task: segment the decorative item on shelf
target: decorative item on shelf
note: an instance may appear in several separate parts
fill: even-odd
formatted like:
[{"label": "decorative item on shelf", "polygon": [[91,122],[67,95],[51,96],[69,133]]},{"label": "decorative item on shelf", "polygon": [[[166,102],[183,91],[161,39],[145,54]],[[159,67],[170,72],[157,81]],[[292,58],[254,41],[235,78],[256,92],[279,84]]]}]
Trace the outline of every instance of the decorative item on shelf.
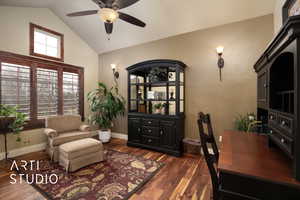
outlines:
[{"label": "decorative item on shelf", "polygon": [[154,98],[157,100],[162,100],[166,99],[166,93],[164,92],[155,91],[154,94]]},{"label": "decorative item on shelf", "polygon": [[26,115],[23,113],[18,112],[18,107],[14,107],[0,104],[0,134],[4,134],[5,150],[5,160],[8,160],[7,143],[7,135],[8,133],[12,133],[17,135],[17,137],[16,141],[20,143],[21,139],[19,135],[22,130],[23,130],[24,126],[26,123]]},{"label": "decorative item on shelf", "polygon": [[168,81],[168,75],[167,68],[157,67],[150,69],[149,77],[149,81],[153,83],[158,82]]},{"label": "decorative item on shelf", "polygon": [[219,57],[218,61],[218,65],[219,71],[220,81],[222,81],[222,71],[221,71],[224,66],[225,63],[223,58],[222,57],[224,51],[224,47],[222,46],[220,46],[216,48],[217,53]]},{"label": "decorative item on shelf", "polygon": [[104,83],[98,83],[98,88],[95,90],[88,93],[88,100],[92,114],[89,117],[89,122],[100,127],[99,135],[99,139],[104,143],[109,142],[111,137],[111,129],[113,126],[113,120],[119,116],[123,116],[125,112],[125,99],[119,94],[117,85],[112,87],[109,90]]},{"label": "decorative item on shelf", "polygon": [[170,95],[170,100],[174,100],[175,99],[174,96],[175,92],[174,94],[174,90],[171,90]]},{"label": "decorative item on shelf", "polygon": [[248,113],[245,115],[240,115],[237,117],[236,118],[234,124],[235,122],[235,127],[238,131],[249,132],[258,132],[259,126],[261,126],[262,122],[257,120],[256,117],[257,116],[253,113]]},{"label": "decorative item on shelf", "polygon": [[165,103],[156,103],[158,104],[154,104],[153,108],[154,106],[154,113],[157,114],[164,114],[164,108],[168,105]]},{"label": "decorative item on shelf", "polygon": [[143,93],[141,89],[139,89],[138,92],[138,100],[141,101],[143,100]]},{"label": "decorative item on shelf", "polygon": [[169,72],[168,79],[169,77],[169,81],[175,81],[176,79],[176,72]]},{"label": "decorative item on shelf", "polygon": [[155,99],[155,91],[148,91],[147,94],[147,98],[150,99]]}]

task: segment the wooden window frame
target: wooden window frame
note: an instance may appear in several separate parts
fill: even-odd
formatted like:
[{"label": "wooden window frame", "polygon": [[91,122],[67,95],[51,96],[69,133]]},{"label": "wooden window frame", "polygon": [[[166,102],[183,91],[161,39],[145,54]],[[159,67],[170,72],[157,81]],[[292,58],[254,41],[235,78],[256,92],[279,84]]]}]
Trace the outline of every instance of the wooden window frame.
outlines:
[{"label": "wooden window frame", "polygon": [[[45,119],[38,119],[37,112],[37,78],[36,71],[37,73],[37,68],[52,69],[58,71],[58,87],[59,91],[58,100],[58,115],[63,115],[63,105],[64,101],[63,96],[63,72],[68,72],[75,73],[79,75],[79,86],[80,90],[79,95],[79,113],[81,116],[83,122],[84,120],[84,68],[82,67],[72,65],[38,58],[27,56],[17,54],[3,51],[0,51],[0,70],[3,62],[22,65],[30,67],[30,81],[31,85],[30,96],[30,119],[25,127],[25,131],[26,130],[37,128],[45,128]],[[1,86],[0,88],[0,103],[1,101]]]},{"label": "wooden window frame", "polygon": [[[49,29],[32,23],[30,23],[30,39],[29,37],[30,45],[30,55],[47,59],[64,62],[64,35],[55,31]],[[60,58],[50,56],[42,54],[36,53],[34,51],[34,30],[37,29],[38,29],[51,34],[58,36],[60,39]]]}]

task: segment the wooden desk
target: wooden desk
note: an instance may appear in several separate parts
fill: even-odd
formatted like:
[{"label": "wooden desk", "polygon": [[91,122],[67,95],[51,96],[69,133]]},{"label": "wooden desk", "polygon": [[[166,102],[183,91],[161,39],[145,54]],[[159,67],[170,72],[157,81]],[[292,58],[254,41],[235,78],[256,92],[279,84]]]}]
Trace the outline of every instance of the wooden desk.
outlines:
[{"label": "wooden desk", "polygon": [[[220,174],[221,186],[221,191],[226,197],[229,193],[237,198],[233,199],[238,199],[281,200],[300,200],[300,183],[295,180],[292,175],[292,170],[291,161],[282,153],[277,149],[268,147],[268,138],[265,136],[253,134],[249,134],[235,131],[225,131],[222,136],[222,140],[220,148],[220,156],[218,165],[218,169]],[[225,199],[231,200],[234,198],[226,198]]]}]

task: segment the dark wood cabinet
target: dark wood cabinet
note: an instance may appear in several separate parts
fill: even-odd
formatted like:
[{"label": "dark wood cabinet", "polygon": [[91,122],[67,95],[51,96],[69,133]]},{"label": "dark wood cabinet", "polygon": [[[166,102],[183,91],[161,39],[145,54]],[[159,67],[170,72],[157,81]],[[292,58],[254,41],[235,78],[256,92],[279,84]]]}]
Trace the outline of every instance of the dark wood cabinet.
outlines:
[{"label": "dark wood cabinet", "polygon": [[150,61],[142,62],[128,68],[128,106],[129,110],[128,115],[128,145],[131,146],[147,148],[177,156],[181,156],[183,151],[182,142],[184,135],[184,105],[185,101],[184,74],[185,64],[179,61],[169,60],[152,60]]},{"label": "dark wood cabinet", "polygon": [[257,89],[258,93],[257,95],[258,119],[268,126],[266,132],[269,137],[269,146],[272,148],[277,148],[284,152],[289,159],[290,166],[293,170],[295,178],[300,182],[300,108],[299,104],[300,100],[300,64],[299,60],[300,54],[300,16],[293,16],[288,19],[283,26],[280,31],[267,48],[254,67],[257,74]]},{"label": "dark wood cabinet", "polygon": [[258,73],[257,80],[257,102],[259,107],[263,108],[267,108],[268,106],[268,69],[263,69]]}]

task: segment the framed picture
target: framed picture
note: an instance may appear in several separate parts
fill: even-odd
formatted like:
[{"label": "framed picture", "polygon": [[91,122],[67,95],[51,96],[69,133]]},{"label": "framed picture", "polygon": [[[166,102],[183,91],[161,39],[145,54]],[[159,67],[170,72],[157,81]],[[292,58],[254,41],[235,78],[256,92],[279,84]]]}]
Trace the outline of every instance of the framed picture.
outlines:
[{"label": "framed picture", "polygon": [[284,5],[282,10],[283,24],[286,22],[289,17],[294,16],[300,15],[300,0],[286,0],[285,4]]}]

